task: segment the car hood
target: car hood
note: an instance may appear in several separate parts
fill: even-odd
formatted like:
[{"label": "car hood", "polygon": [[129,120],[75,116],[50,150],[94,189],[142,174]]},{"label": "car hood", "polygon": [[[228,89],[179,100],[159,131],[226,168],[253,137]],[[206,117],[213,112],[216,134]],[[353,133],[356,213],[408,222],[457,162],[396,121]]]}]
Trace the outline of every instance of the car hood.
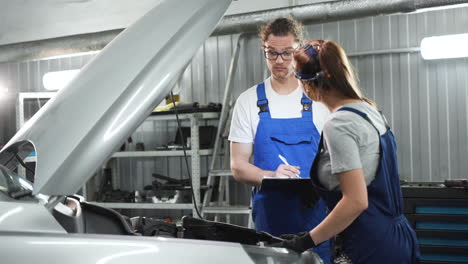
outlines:
[{"label": "car hood", "polygon": [[24,159],[30,152],[35,150],[37,158],[35,174],[34,193],[41,193],[51,195],[64,195],[76,193],[95,172],[145,119],[156,105],[167,95],[190,60],[221,19],[231,0],[161,0],[143,17],[120,34],[88,64],[70,84],[62,89],[22,127],[0,152],[0,163],[10,168],[15,167],[19,159]]}]

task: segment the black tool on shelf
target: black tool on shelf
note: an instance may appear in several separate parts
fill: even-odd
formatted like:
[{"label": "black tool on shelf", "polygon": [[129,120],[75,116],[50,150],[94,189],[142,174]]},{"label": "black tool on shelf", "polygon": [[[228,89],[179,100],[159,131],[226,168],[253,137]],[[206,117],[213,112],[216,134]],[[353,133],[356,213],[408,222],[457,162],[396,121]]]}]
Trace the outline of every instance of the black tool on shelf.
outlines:
[{"label": "black tool on shelf", "polygon": [[96,192],[96,201],[101,202],[134,202],[135,197],[134,193],[128,191],[118,190],[114,190],[112,184],[112,172],[110,168],[105,168],[103,171],[103,175],[98,192]]},{"label": "black tool on shelf", "polygon": [[[177,104],[176,106],[177,110],[176,110],[179,114],[188,113],[192,113],[211,112],[220,112],[222,107],[223,106],[219,103],[215,103],[211,102],[207,104],[203,104],[201,105],[197,102],[193,102],[195,103],[189,103]],[[175,110],[173,109],[169,109],[171,110],[164,111],[152,112],[151,115],[157,115],[174,114]]]}]

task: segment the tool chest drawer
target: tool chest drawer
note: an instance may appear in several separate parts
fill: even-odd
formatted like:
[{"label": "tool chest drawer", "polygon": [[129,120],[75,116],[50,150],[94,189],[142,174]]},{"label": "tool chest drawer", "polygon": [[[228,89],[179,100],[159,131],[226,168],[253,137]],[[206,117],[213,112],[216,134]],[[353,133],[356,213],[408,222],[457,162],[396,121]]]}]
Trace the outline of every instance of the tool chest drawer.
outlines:
[{"label": "tool chest drawer", "polygon": [[440,264],[445,263],[449,264],[468,263],[468,189],[462,187],[452,188],[448,188],[442,185],[436,185],[429,183],[426,185],[422,184],[402,186],[405,207],[404,212],[408,220],[415,230],[420,245],[422,264]]}]

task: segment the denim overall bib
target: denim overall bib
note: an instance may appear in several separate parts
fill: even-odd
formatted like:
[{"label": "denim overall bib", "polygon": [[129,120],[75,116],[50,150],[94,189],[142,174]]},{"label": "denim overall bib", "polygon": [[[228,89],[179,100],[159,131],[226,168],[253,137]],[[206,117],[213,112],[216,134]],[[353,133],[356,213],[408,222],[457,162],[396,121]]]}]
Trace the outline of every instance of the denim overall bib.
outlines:
[{"label": "denim overall bib", "polygon": [[[365,119],[376,129],[380,139],[380,159],[376,177],[367,188],[368,194],[368,208],[348,227],[341,234],[343,252],[351,259],[353,264],[388,264],[408,264],[419,263],[420,256],[416,236],[414,231],[403,214],[403,202],[399,179],[396,144],[393,134],[387,124],[387,132],[382,136],[366,114],[353,108],[343,107],[337,111],[350,111],[359,115]],[[311,172],[312,181],[331,211],[343,196],[340,190],[329,191],[320,184],[317,174],[320,155],[318,154],[314,161]],[[323,137],[320,141],[319,152],[323,149]]]},{"label": "denim overall bib", "polygon": [[[260,110],[259,115],[259,121],[254,142],[254,165],[264,170],[275,171],[279,165],[283,163],[278,156],[279,154],[285,157],[290,165],[300,166],[300,176],[304,178],[309,177],[311,162],[314,158],[317,150],[320,135],[313,122],[312,101],[303,94],[301,101],[303,108],[302,117],[298,118],[278,119],[271,118],[265,92],[264,82],[257,86],[257,104]],[[266,191],[261,189],[254,188],[252,195],[253,206],[252,213],[256,231],[263,231],[276,236],[283,234],[294,234],[305,231],[309,231],[322,221],[326,215],[326,206],[322,200],[313,208],[303,208],[299,195],[291,192]],[[315,250],[324,260],[330,258],[328,241]]]}]

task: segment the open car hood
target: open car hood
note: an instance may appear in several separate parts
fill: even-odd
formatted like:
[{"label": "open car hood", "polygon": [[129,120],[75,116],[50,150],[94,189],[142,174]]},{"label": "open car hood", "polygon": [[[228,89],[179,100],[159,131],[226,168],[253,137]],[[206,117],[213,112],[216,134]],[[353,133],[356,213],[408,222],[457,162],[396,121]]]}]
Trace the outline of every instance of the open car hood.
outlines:
[{"label": "open car hood", "polygon": [[22,160],[32,151],[36,151],[37,158],[34,187],[34,193],[41,193],[51,195],[65,195],[75,193],[120,146],[129,135],[142,123],[152,110],[167,95],[190,60],[205,40],[210,35],[230,4],[231,0],[160,0],[155,7],[139,20],[120,34],[88,64],[70,84],[61,90],[21,128],[0,152],[0,163],[12,169],[17,165],[17,154]]}]

